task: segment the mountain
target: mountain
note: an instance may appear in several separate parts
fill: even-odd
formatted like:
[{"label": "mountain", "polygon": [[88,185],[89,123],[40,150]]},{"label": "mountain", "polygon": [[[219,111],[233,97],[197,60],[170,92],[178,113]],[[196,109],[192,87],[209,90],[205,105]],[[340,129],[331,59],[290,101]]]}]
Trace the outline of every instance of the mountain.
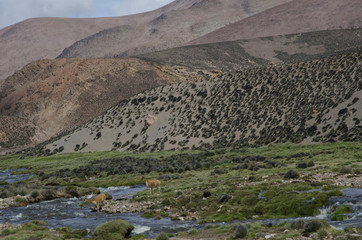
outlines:
[{"label": "mountain", "polygon": [[182,9],[174,10],[163,13],[151,20],[142,24],[125,24],[106,29],[79,41],[64,50],[58,57],[63,58],[113,57],[125,57],[180,46],[194,39],[202,36],[226,25],[246,18],[250,16],[264,11],[275,6],[291,1],[292,0],[273,0],[269,1],[259,0],[198,0],[191,1],[179,0],[170,4],[185,7]]},{"label": "mountain", "polygon": [[145,13],[127,16],[107,18],[79,19],[53,18],[43,18],[29,19],[0,30],[0,86],[4,79],[33,60],[59,58],[112,57],[119,57],[132,56],[185,45],[227,41],[288,34],[292,33],[317,31],[317,30],[357,28],[361,27],[360,10],[362,6],[360,0],[272,0],[268,1],[260,0],[177,0],[159,9]]},{"label": "mountain", "polygon": [[362,28],[362,16],[360,13],[362,9],[362,1],[356,0],[294,0],[269,9],[219,29],[211,33],[205,35],[188,43],[190,45],[217,42],[232,41],[237,40],[297,33],[319,31],[324,30],[341,29]]},{"label": "mountain", "polygon": [[252,144],[262,145],[289,141],[299,143],[362,139],[362,121],[361,101],[362,87],[360,79],[362,78],[362,52],[357,52],[343,55],[327,57],[322,59],[294,64],[247,69],[233,74],[229,73],[204,81],[179,83],[156,88],[122,101],[103,114],[88,122],[74,131],[37,148],[31,150],[32,154],[41,152],[45,154],[60,152],[120,150],[151,151],[166,149],[175,149],[211,146],[240,146]]},{"label": "mountain", "polygon": [[[58,134],[64,134],[97,116],[121,101],[148,90],[169,84],[201,80],[206,81],[244,70],[270,66],[281,67],[285,64],[298,64],[305,61],[318,60],[323,61],[324,57],[360,52],[361,46],[361,29],[342,29],[307,32],[302,31],[321,29],[348,28],[359,26],[360,21],[359,12],[360,2],[351,0],[343,1],[338,0],[326,1],[273,0],[269,1],[257,0],[177,0],[161,8],[150,12],[122,17],[95,19],[71,19],[53,18],[31,19],[0,30],[0,80],[0,116],[4,117],[0,141],[1,146],[12,146],[21,138],[20,145],[46,140]],[[280,35],[274,34],[301,30],[303,33]],[[276,35],[253,39],[249,37],[267,34]],[[42,58],[53,58],[59,56],[54,60],[35,60]],[[15,125],[14,132],[4,130],[12,129],[11,122]],[[223,36],[222,42],[212,36]],[[121,58],[129,55],[138,55],[133,58]],[[13,137],[23,131],[22,137]],[[196,39],[200,42],[191,42]],[[318,19],[312,16],[318,15]],[[154,52],[160,49],[164,51]]]},{"label": "mountain", "polygon": [[59,55],[67,47],[80,40],[109,28],[126,25],[131,26],[135,26],[142,25],[158,17],[164,13],[171,11],[175,11],[189,8],[199,0],[186,0],[182,1],[178,0],[159,9],[149,12],[127,16],[117,17],[80,19],[62,18],[39,18],[29,19],[7,27],[0,30],[0,82],[27,64],[32,61],[42,59],[52,59]]},{"label": "mountain", "polygon": [[[0,114],[28,120],[34,128],[33,135],[29,134],[21,141],[26,143],[44,141],[57,134],[78,126],[102,113],[121,100],[129,98],[136,94],[162,85],[179,82],[207,79],[214,75],[219,75],[221,71],[227,72],[270,65],[272,63],[278,65],[318,59],[328,56],[357,51],[362,49],[362,29],[315,32],[228,42],[184,47],[146,54],[136,57],[140,59],[63,59],[35,61],[5,80],[0,89]],[[2,142],[4,146],[10,144]]]},{"label": "mountain", "polygon": [[200,70],[215,70],[230,71],[241,70],[250,67],[266,66],[270,64],[287,64],[323,58],[332,55],[340,55],[341,53],[354,52],[362,49],[362,29],[350,29],[346,30],[330,30],[295,34],[274,36],[253,39],[232,41],[180,47],[136,56],[136,57],[146,61],[154,62],[158,64],[166,65],[183,66],[191,69]]},{"label": "mountain", "polygon": [[[56,60],[39,60],[31,63],[5,80],[0,89],[0,115],[11,116],[27,120],[37,127],[34,134],[39,135],[38,140],[44,140],[67,129],[76,127],[106,110],[123,99],[128,98],[143,91],[162,85],[186,80],[185,77],[192,79],[191,73],[182,75],[182,72],[148,63],[138,59],[60,59]],[[31,135],[29,136],[25,142],[29,143]]]}]

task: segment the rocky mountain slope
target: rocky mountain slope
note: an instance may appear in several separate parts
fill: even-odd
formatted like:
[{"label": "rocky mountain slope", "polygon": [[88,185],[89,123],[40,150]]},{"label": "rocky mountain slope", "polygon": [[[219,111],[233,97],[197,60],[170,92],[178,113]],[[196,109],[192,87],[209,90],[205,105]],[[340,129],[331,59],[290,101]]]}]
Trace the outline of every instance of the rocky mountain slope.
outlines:
[{"label": "rocky mountain slope", "polygon": [[[61,18],[41,18],[29,19],[7,27],[0,30],[0,82],[27,64],[32,61],[42,59],[52,59],[62,53],[65,48],[82,39],[106,29],[121,26],[128,26],[136,28],[150,22],[163,14],[171,11],[175,12],[192,7],[201,0],[177,0],[159,9],[149,12],[134,15],[118,17],[81,19]],[[272,0],[277,3],[286,1]],[[128,44],[124,42],[121,44]]]},{"label": "rocky mountain slope", "polygon": [[362,29],[331,30],[265,37],[252,39],[206,44],[181,47],[140,55],[135,57],[160,64],[182,66],[193,69],[205,69],[203,70],[218,69],[224,71],[230,71],[241,70],[249,67],[266,66],[272,64],[285,64],[296,63],[302,61],[308,61],[321,58],[332,55],[339,55],[343,52],[353,52],[362,49]]},{"label": "rocky mountain slope", "polygon": [[37,137],[36,130],[36,126],[35,126],[25,119],[17,118],[18,117],[2,116],[0,114],[0,150],[3,146],[5,148],[28,144],[31,140],[32,141],[36,142]]},{"label": "rocky mountain slope", "polygon": [[[0,58],[0,115],[22,119],[36,129],[29,132],[22,142],[27,143],[46,140],[55,135],[76,127],[103,112],[121,100],[150,89],[170,83],[212,78],[226,72],[251,68],[294,63],[322,58],[326,56],[355,52],[361,49],[361,29],[347,29],[275,36],[229,42],[229,40],[242,38],[240,27],[248,23],[246,27],[254,26],[256,30],[251,31],[248,38],[254,34],[264,34],[264,30],[256,31],[268,20],[268,34],[274,34],[288,32],[294,27],[299,31],[331,28],[345,28],[358,26],[360,22],[358,1],[348,0],[348,4],[341,4],[341,0],[325,1],[274,0],[270,1],[232,0],[177,0],[164,7],[147,13],[122,17],[98,19],[69,19],[53,18],[31,19],[0,30],[0,55],[5,56]],[[167,48],[180,46],[219,28],[227,41],[172,49]],[[30,60],[42,58],[53,58],[62,52],[60,59],[36,61],[29,64],[5,80],[1,78],[10,74]],[[119,60],[93,58],[98,56],[122,57],[151,51],[132,59]],[[3,139],[9,139],[10,132],[3,132]],[[274,21],[285,21],[288,23],[269,25]],[[68,57],[91,57],[92,59],[73,59]],[[234,33],[226,31],[229,27],[235,29]],[[208,38],[210,42],[216,41],[210,34]],[[311,14],[319,15],[318,19],[308,16]],[[169,49],[159,52],[153,52],[159,49]],[[236,21],[235,25],[223,26]],[[336,21],[343,25],[336,27]]]},{"label": "rocky mountain slope", "polygon": [[324,30],[341,29],[362,28],[362,18],[360,13],[362,8],[362,2],[358,0],[333,0],[329,1],[321,0],[294,0],[267,10],[219,29],[213,32],[192,41],[187,44],[191,45],[216,42],[233,41],[241,39],[246,39],[272,36],[306,32],[311,32]]},{"label": "rocky mountain slope", "polygon": [[49,152],[101,151],[114,149],[147,151],[208,146],[223,146],[255,144],[259,145],[289,141],[294,142],[313,142],[362,139],[362,118],[361,105],[362,87],[360,79],[362,78],[362,53],[358,52],[345,55],[328,57],[323,59],[295,64],[248,69],[234,74],[230,73],[207,80],[190,83],[181,83],[165,86],[150,90],[123,101],[111,108],[104,114],[95,118],[73,132],[49,144],[43,149],[39,146],[36,151]]},{"label": "rocky mountain slope", "polygon": [[125,24],[106,29],[77,42],[63,51],[59,58],[90,57],[125,57],[180,46],[194,39],[216,30],[227,25],[287,2],[292,0],[273,0],[269,1],[259,0],[195,0],[191,1],[179,0],[170,4],[181,4],[188,8],[165,12],[143,24]]},{"label": "rocky mountain slope", "polygon": [[40,140],[45,140],[57,133],[77,126],[94,117],[120,101],[146,90],[162,85],[192,79],[192,74],[187,75],[173,69],[169,69],[137,59],[60,59],[58,60],[39,60],[28,65],[5,80],[0,89],[0,115],[14,116],[26,119],[38,127],[35,134],[42,133]]},{"label": "rocky mountain slope", "polygon": [[120,101],[146,90],[163,85],[176,82],[193,81],[220,74],[220,70],[228,72],[253,67],[268,66],[272,63],[277,64],[294,63],[298,61],[316,59],[345,52],[354,52],[362,48],[362,29],[317,32],[239,41],[185,47],[157,52],[139,56],[141,60],[133,59],[65,59],[36,61],[28,65],[8,79],[0,87],[0,114],[27,119],[37,127],[31,139],[27,136],[27,144],[32,140],[43,141],[59,133],[78,126],[101,113]]}]

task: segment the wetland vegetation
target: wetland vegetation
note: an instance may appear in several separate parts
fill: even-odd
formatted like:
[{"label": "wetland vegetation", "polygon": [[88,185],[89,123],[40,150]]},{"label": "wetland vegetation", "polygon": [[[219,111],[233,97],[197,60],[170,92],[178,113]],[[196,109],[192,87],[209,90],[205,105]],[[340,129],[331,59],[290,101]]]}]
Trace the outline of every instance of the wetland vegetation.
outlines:
[{"label": "wetland vegetation", "polygon": [[[131,153],[109,152],[77,153],[38,157],[25,157],[18,155],[0,156],[0,169],[27,168],[14,173],[26,173],[35,175],[26,180],[0,187],[0,198],[13,197],[18,206],[59,197],[79,197],[87,194],[99,192],[99,187],[104,187],[143,184],[142,175],[161,180],[161,194],[150,195],[148,190],[142,191],[133,196],[132,202],[155,202],[141,216],[157,219],[168,218],[175,220],[193,220],[203,223],[229,222],[250,219],[254,222],[247,225],[246,238],[255,238],[258,231],[282,236],[293,237],[307,234],[305,225],[293,228],[291,222],[266,225],[258,225],[258,220],[314,216],[319,214],[319,209],[329,204],[328,198],[342,195],[341,189],[347,187],[361,188],[362,154],[360,142],[344,142],[312,145],[283,144],[257,148],[227,148],[203,150],[168,151],[149,153]],[[27,234],[28,228],[65,239],[71,235],[81,236],[80,232],[51,230],[42,224],[28,223],[19,228],[2,230],[2,236],[17,236],[16,234]],[[233,224],[225,226],[211,226],[201,231],[195,230],[192,236],[203,236],[215,231],[226,237],[233,237],[237,228]],[[349,228],[345,231],[338,231],[329,227],[325,221],[319,228],[311,232],[315,234],[348,236],[348,231],[352,231],[352,235],[361,233],[361,228]],[[343,220],[353,209],[342,205],[333,212],[332,220]],[[110,200],[112,206],[118,202]],[[179,233],[188,236],[192,233]],[[290,174],[291,169],[295,174]]]}]

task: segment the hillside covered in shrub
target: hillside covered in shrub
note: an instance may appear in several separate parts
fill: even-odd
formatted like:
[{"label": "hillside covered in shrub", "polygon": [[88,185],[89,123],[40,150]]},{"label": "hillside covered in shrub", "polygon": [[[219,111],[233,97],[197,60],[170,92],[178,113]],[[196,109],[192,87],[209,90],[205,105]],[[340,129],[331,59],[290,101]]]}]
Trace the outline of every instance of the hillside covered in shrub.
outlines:
[{"label": "hillside covered in shrub", "polygon": [[67,135],[46,146],[39,146],[31,151],[49,154],[59,152],[121,150],[149,151],[186,148],[255,145],[286,142],[301,143],[336,141],[352,141],[360,139],[362,134],[361,113],[361,53],[357,53],[328,57],[323,59],[295,64],[249,69],[235,73],[223,74],[193,83],[182,83],[156,88],[122,101],[103,114]]}]

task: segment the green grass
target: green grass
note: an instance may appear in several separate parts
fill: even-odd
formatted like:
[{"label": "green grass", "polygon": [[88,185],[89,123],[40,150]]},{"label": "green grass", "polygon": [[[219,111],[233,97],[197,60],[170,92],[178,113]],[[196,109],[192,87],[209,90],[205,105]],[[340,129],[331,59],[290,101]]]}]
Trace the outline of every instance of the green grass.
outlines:
[{"label": "green grass", "polygon": [[[305,216],[309,216],[317,213],[317,209],[325,204],[330,196],[340,195],[339,187],[332,186],[330,181],[322,181],[310,183],[299,178],[292,184],[283,179],[284,174],[291,169],[295,170],[302,176],[310,176],[318,172],[330,172],[339,173],[342,167],[347,167],[357,171],[361,171],[361,165],[362,153],[360,144],[352,142],[341,142],[316,145],[285,144],[256,148],[227,149],[209,150],[209,154],[203,155],[203,160],[208,161],[218,160],[215,165],[194,170],[185,171],[181,173],[162,172],[136,173],[120,175],[110,175],[106,172],[86,177],[56,177],[54,173],[63,169],[73,169],[90,164],[94,160],[99,160],[117,158],[128,156],[139,158],[166,159],[177,159],[180,153],[197,154],[203,151],[168,151],[148,153],[134,153],[104,152],[61,154],[47,157],[28,157],[21,159],[17,155],[0,156],[0,169],[25,167],[29,169],[24,172],[35,173],[43,172],[55,176],[42,180],[38,176],[25,181],[39,184],[56,183],[77,188],[103,187],[142,184],[141,175],[145,175],[149,178],[159,178],[164,174],[171,178],[162,178],[162,194],[149,195],[148,189],[139,193],[134,197],[135,201],[161,200],[163,204],[170,206],[172,210],[171,214],[178,214],[191,218],[193,212],[197,212],[199,218],[203,221],[209,222],[216,221],[228,221],[251,218],[258,219]],[[235,168],[238,164],[231,161],[236,158],[242,158],[248,156],[263,156],[267,160],[259,162],[249,162],[266,166],[256,171],[247,169]],[[296,168],[296,163],[313,161],[315,166],[302,169]],[[303,191],[316,188],[327,190],[330,192],[294,193],[295,190]],[[224,203],[219,203],[220,196],[224,194],[232,196],[230,200]],[[167,213],[157,212],[152,212],[152,216],[159,217],[172,216]],[[211,197],[203,199],[203,193],[206,189],[211,192]],[[258,198],[260,191],[264,191],[263,197],[268,199],[268,202]],[[266,165],[269,161],[276,162],[276,168]],[[291,156],[302,152],[305,156],[293,157]]]},{"label": "green grass", "polygon": [[89,233],[85,230],[75,230],[67,229],[67,231],[53,231],[46,227],[46,223],[39,221],[32,221],[19,228],[13,229],[7,229],[3,230],[0,234],[0,238],[3,240],[26,239],[47,239],[51,240],[68,239],[81,239]]},{"label": "green grass", "polygon": [[82,166],[94,160],[109,159],[130,156],[140,158],[155,158],[166,157],[174,155],[180,153],[187,153],[189,152],[196,153],[201,151],[197,151],[188,150],[186,151],[167,151],[148,153],[134,153],[113,151],[101,152],[79,153],[75,153],[59,154],[50,156],[32,157],[26,157],[21,160],[21,155],[10,155],[0,156],[0,170],[8,169],[29,168],[25,172],[35,173],[40,171],[46,173],[51,173],[56,171],[60,169],[67,168],[73,169],[77,167]]}]

